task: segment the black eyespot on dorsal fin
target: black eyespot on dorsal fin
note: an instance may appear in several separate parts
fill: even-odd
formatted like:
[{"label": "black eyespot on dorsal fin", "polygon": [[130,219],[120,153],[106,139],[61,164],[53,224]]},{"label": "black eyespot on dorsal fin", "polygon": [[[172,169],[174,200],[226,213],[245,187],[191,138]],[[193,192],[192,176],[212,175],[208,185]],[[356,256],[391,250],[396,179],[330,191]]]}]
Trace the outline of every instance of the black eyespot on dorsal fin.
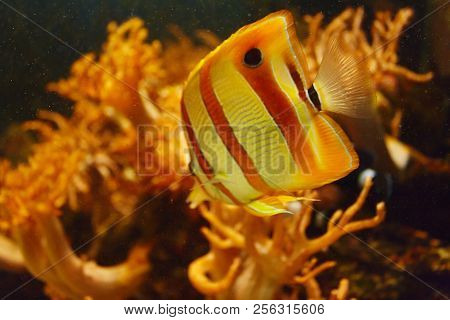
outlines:
[{"label": "black eyespot on dorsal fin", "polygon": [[308,90],[308,96],[310,100],[313,104],[315,108],[319,111],[323,110],[322,109],[321,106],[321,102],[317,92],[313,85],[311,85],[311,86]]}]

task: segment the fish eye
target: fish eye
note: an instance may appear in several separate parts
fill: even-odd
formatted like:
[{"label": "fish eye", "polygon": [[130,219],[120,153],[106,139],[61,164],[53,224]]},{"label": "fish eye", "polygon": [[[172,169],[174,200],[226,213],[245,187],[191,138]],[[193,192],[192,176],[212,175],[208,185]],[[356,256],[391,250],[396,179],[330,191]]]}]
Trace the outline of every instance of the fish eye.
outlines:
[{"label": "fish eye", "polygon": [[259,66],[262,62],[263,58],[261,50],[257,48],[252,48],[246,52],[243,59],[244,63],[246,66],[254,68]]}]

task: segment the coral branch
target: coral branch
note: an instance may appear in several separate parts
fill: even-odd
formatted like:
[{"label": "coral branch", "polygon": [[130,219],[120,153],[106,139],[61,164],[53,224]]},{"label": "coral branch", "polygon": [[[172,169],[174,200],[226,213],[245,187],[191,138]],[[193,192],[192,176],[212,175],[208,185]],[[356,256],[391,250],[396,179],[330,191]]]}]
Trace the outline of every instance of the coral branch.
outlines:
[{"label": "coral branch", "polygon": [[148,252],[148,247],[135,247],[125,262],[111,267],[102,267],[91,261],[85,261],[81,259],[73,252],[68,243],[61,225],[57,217],[50,216],[40,219],[37,226],[23,226],[14,232],[25,259],[25,266],[37,277],[43,280],[62,295],[68,298],[86,298],[111,299],[127,297],[133,291],[149,268],[146,257]]},{"label": "coral branch", "polygon": [[349,280],[347,279],[342,279],[339,284],[337,288],[331,291],[330,298],[332,300],[342,300],[346,299],[348,294],[349,288]]},{"label": "coral branch", "polygon": [[225,239],[220,238],[219,236],[209,229],[205,227],[201,227],[201,231],[211,244],[211,245],[216,246],[221,249],[229,249],[236,246],[234,242],[229,238]]},{"label": "coral branch", "polygon": [[396,75],[403,77],[411,81],[418,82],[426,82],[430,81],[433,77],[433,73],[429,72],[424,74],[419,74],[412,71],[401,66],[390,63],[385,65],[385,70],[391,72]]},{"label": "coral branch", "polygon": [[1,234],[0,235],[0,268],[13,271],[20,272],[25,271],[23,256],[19,248],[12,240]]},{"label": "coral branch", "polygon": [[215,260],[214,253],[211,252],[195,260],[189,267],[188,272],[188,276],[191,282],[195,288],[204,294],[209,296],[213,295],[218,294],[229,288],[235,279],[239,268],[241,264],[241,260],[238,257],[234,258],[232,263],[229,268],[227,272],[222,279],[216,280],[210,279],[208,275],[214,267]]},{"label": "coral branch", "polygon": [[311,278],[305,282],[304,285],[306,291],[306,295],[308,299],[313,300],[319,300],[323,299],[322,294],[322,292],[319,284],[315,278]]},{"label": "coral branch", "polygon": [[39,225],[42,230],[42,236],[45,243],[45,249],[53,270],[62,280],[82,297],[90,297],[100,299],[125,297],[133,291],[149,268],[146,257],[148,252],[148,248],[135,248],[126,262],[110,267],[101,267],[92,262],[82,260],[73,252],[68,243],[61,225],[58,219],[50,216],[39,220]]},{"label": "coral branch", "polygon": [[200,211],[205,219],[215,228],[221,233],[229,239],[236,247],[241,248],[244,246],[245,240],[243,236],[238,232],[237,232],[231,227],[227,226],[220,222],[220,221],[216,215],[207,210],[205,206],[201,204],[200,209]]},{"label": "coral branch", "polygon": [[[200,207],[200,211],[211,225],[211,229],[202,229],[211,244],[210,253],[194,261],[189,269],[189,277],[197,290],[212,297],[221,298],[256,299],[268,299],[281,298],[283,294],[281,288],[286,285],[291,286],[300,285],[304,286],[309,298],[322,298],[322,294],[315,277],[326,270],[334,266],[335,262],[329,261],[314,267],[317,260],[311,257],[318,252],[325,250],[342,236],[348,233],[375,227],[383,221],[385,213],[385,207],[383,203],[377,204],[377,214],[372,218],[354,221],[357,213],[362,209],[373,182],[369,179],[365,184],[355,203],[345,210],[339,210],[334,213],[329,221],[327,229],[323,235],[310,239],[305,232],[311,222],[314,211],[311,201],[303,200],[300,207],[300,212],[293,215],[281,216],[276,216],[264,219],[247,215],[241,224],[235,222],[246,212],[241,208],[232,207],[214,201],[208,210],[204,205]],[[230,262],[239,259],[241,268],[237,269],[224,268],[224,258],[230,266]],[[205,275],[214,275],[214,279],[227,279],[219,282],[220,286]],[[344,296],[345,281],[338,297]]]},{"label": "coral branch", "polygon": [[300,276],[295,276],[293,280],[295,284],[303,284],[310,280],[312,278],[314,278],[320,273],[327,269],[334,267],[337,263],[333,261],[329,261],[323,263],[317,267],[309,271],[304,275]]}]

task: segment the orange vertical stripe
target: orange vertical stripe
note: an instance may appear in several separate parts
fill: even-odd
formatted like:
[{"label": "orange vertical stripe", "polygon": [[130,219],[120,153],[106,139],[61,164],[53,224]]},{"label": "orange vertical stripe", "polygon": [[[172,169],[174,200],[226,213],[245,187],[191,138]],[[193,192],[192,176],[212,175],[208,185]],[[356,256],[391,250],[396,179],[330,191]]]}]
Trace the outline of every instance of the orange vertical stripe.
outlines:
[{"label": "orange vertical stripe", "polygon": [[[182,117],[188,137],[191,146],[193,150],[199,164],[202,170],[209,180],[214,179],[214,171],[210,164],[204,156],[199,145],[191,124],[190,120],[185,107],[183,99],[182,98],[181,105],[181,109]],[[213,184],[232,201],[236,204],[243,204],[238,200],[233,195],[222,183],[218,182]]]},{"label": "orange vertical stripe", "polygon": [[[261,99],[270,114],[278,126],[288,144],[290,151],[294,158],[302,173],[310,174],[314,163],[314,159],[313,152],[309,144],[306,140],[307,134],[300,123],[295,110],[295,106],[291,103],[283,92],[279,87],[270,68],[268,63],[264,62],[260,67],[251,70],[242,65],[236,65],[238,69]],[[301,98],[303,99],[301,92],[299,92]]]},{"label": "orange vertical stripe", "polygon": [[230,154],[234,159],[242,170],[249,184],[256,189],[266,194],[270,194],[273,190],[262,178],[259,173],[252,160],[248,155],[246,150],[239,142],[232,129],[214,92],[210,73],[211,71],[211,61],[207,61],[200,71],[200,85],[201,95],[209,115],[215,126],[217,132]]},{"label": "orange vertical stripe", "polygon": [[295,66],[291,65],[290,64],[288,68],[291,76],[298,89],[299,96],[301,100],[302,101],[307,104],[310,102],[307,100],[304,88],[303,83],[301,79],[300,75],[296,69]]}]

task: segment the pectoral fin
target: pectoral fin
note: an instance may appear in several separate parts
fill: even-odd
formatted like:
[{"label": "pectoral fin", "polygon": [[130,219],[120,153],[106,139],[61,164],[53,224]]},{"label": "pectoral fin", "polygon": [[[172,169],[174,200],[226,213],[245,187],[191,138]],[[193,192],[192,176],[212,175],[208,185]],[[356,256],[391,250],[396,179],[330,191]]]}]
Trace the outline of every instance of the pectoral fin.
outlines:
[{"label": "pectoral fin", "polygon": [[210,199],[210,198],[203,188],[197,181],[187,199],[190,208],[193,209],[195,208],[203,202]]}]

